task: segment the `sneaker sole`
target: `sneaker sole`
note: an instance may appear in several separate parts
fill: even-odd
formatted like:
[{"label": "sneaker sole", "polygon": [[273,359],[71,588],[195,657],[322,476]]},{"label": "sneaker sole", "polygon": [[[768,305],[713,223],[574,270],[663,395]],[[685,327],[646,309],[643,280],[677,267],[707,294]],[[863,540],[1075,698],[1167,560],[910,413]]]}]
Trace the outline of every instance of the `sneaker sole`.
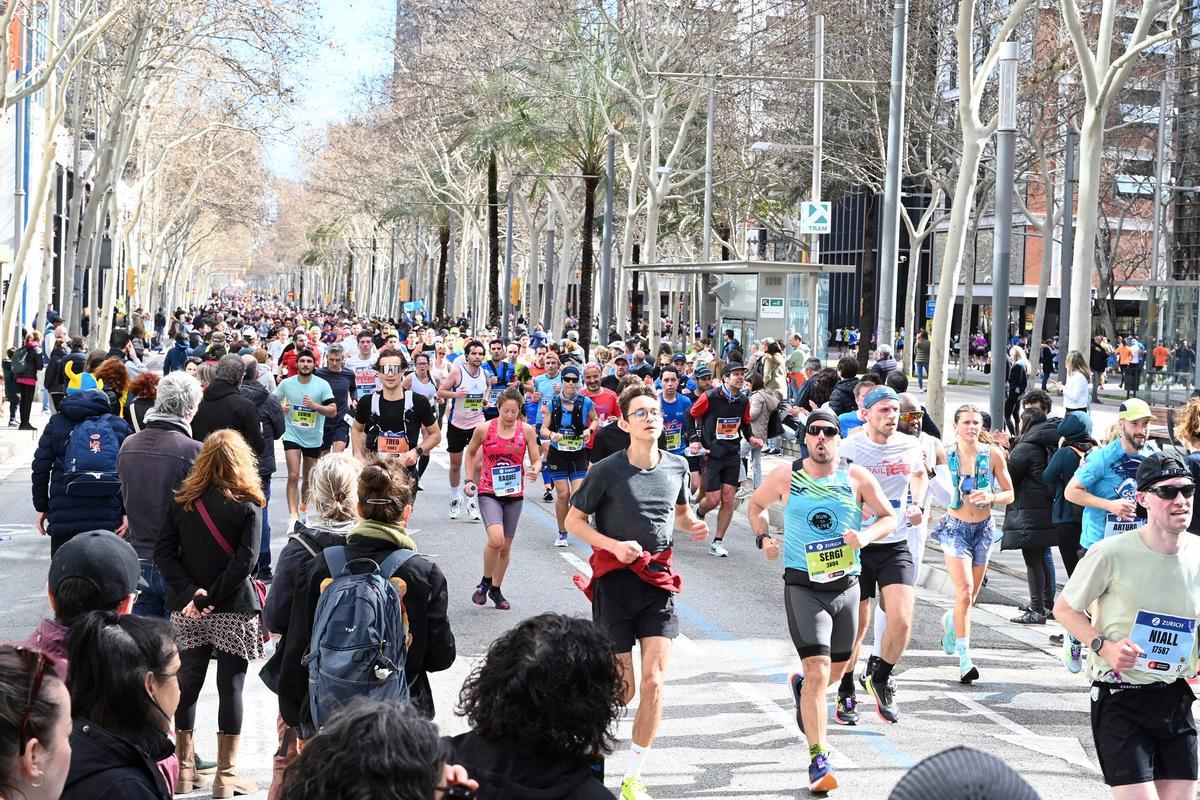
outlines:
[{"label": "sneaker sole", "polygon": [[819,793],[827,793],[837,789],[839,785],[835,776],[831,773],[827,773],[815,782],[811,782],[809,786],[810,792]]},{"label": "sneaker sole", "polygon": [[473,594],[471,599],[473,603],[478,606],[482,606],[486,604],[487,599],[486,595]]},{"label": "sneaker sole", "polygon": [[967,672],[960,675],[960,683],[968,685],[979,679],[979,672],[973,665]]}]

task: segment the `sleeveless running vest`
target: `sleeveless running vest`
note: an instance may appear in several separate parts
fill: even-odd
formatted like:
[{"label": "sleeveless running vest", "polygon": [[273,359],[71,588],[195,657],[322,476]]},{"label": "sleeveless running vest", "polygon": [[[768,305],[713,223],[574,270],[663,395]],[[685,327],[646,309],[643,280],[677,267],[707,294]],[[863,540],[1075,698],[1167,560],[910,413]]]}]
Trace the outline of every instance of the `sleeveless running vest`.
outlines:
[{"label": "sleeveless running vest", "polygon": [[414,393],[422,395],[429,399],[436,412],[437,404],[437,387],[431,376],[428,382],[421,382],[418,376],[414,373],[412,376],[411,389]]},{"label": "sleeveless running vest", "polygon": [[846,529],[860,530],[863,510],[857,501],[846,470],[838,469],[831,477],[815,478],[803,471],[801,458],[793,462],[790,493],[784,511],[784,567],[807,572],[813,582],[828,582],[850,575],[858,575],[861,569],[857,552],[845,545],[841,538]]},{"label": "sleeveless running vest", "polygon": [[515,498],[523,496],[523,477],[522,472],[526,451],[526,445],[523,423],[518,420],[514,436],[509,440],[498,435],[499,419],[488,422],[481,449],[482,457],[478,490],[480,494],[501,498],[510,497]]},{"label": "sleeveless running vest", "polygon": [[470,430],[482,423],[484,419],[483,410],[485,394],[488,390],[485,370],[481,366],[477,374],[472,376],[469,372],[465,362],[459,368],[460,380],[455,389],[468,391],[468,396],[464,398],[453,398],[449,418],[450,423],[462,430]]},{"label": "sleeveless running vest", "polygon": [[[950,509],[958,509],[964,505],[964,487],[966,495],[975,490],[987,490],[995,486],[995,478],[990,466],[990,446],[985,446],[985,450],[976,453],[974,468],[974,472],[963,475],[960,474],[960,458],[958,454],[957,442],[948,452],[947,459],[952,481]],[[967,487],[963,486],[963,479],[968,479],[972,482]]]}]

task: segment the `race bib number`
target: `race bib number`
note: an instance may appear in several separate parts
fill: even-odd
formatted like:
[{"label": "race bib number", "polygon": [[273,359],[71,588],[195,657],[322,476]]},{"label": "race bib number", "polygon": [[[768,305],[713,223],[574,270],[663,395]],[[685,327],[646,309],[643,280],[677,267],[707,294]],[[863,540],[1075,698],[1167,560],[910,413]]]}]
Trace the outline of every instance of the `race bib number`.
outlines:
[{"label": "race bib number", "polygon": [[375,390],[377,381],[377,372],[373,369],[360,369],[355,371],[356,399],[360,399],[365,396],[370,394]]},{"label": "race bib number", "polygon": [[472,412],[478,412],[482,411],[484,404],[484,394],[471,394],[464,398],[463,405],[464,410]]},{"label": "race bib number", "polygon": [[293,424],[296,428],[307,429],[315,428],[317,420],[317,412],[302,406],[297,406],[293,405],[291,411],[291,419]]},{"label": "race bib number", "polygon": [[734,440],[739,438],[740,434],[741,418],[718,418],[716,424],[715,434],[717,440]]},{"label": "race bib number", "polygon": [[497,497],[505,497],[520,494],[523,488],[522,477],[522,471],[520,465],[495,465],[491,470],[493,495]]},{"label": "race bib number", "polygon": [[556,445],[558,450],[566,452],[571,452],[581,450],[584,444],[582,436],[575,436],[572,430],[568,429],[559,432],[562,434],[562,438]]},{"label": "race bib number", "polygon": [[1142,651],[1138,656],[1134,667],[1135,671],[1175,678],[1180,677],[1188,666],[1195,644],[1195,619],[1179,617],[1139,610],[1129,637]]},{"label": "race bib number", "polygon": [[845,577],[857,565],[857,552],[846,544],[843,536],[805,544],[805,558],[810,580],[815,583],[826,583]]},{"label": "race bib number", "polygon": [[497,404],[499,396],[506,386],[501,384],[496,384],[491,389],[489,393],[489,403],[493,406]]},{"label": "race bib number", "polygon": [[682,432],[678,423],[673,423],[671,427],[665,430],[666,449],[673,452],[682,448],[683,444],[682,437]]},{"label": "race bib number", "polygon": [[[1109,513],[1105,515],[1104,539],[1134,530],[1145,524],[1147,520],[1138,518],[1130,519],[1125,518]],[[1135,500],[1136,488],[1136,481],[1129,477],[1117,487],[1116,496],[1119,499]]]},{"label": "race bib number", "polygon": [[376,449],[378,454],[382,457],[396,457],[408,451],[407,436],[403,433],[399,433],[388,431],[380,433],[377,439]]}]

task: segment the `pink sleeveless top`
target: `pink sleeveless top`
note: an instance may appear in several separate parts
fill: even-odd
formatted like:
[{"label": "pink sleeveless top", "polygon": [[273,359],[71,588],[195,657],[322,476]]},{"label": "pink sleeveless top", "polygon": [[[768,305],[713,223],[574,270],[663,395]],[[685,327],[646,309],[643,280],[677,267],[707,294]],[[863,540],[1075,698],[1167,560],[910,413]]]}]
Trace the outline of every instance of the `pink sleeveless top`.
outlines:
[{"label": "pink sleeveless top", "polygon": [[510,439],[503,438],[498,435],[498,418],[487,423],[487,428],[481,449],[482,453],[482,460],[478,490],[480,494],[501,498],[511,497],[518,498],[523,496],[523,464],[526,454],[526,445],[523,426],[526,424],[518,419],[514,436]]}]

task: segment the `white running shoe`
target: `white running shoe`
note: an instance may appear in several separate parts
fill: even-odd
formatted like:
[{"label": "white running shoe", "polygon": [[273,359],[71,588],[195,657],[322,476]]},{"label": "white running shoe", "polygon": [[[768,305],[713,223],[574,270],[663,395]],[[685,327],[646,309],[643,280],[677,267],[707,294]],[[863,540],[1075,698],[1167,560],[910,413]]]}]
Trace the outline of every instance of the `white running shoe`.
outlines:
[{"label": "white running shoe", "polygon": [[724,545],[722,540],[714,540],[710,545],[709,554],[715,557],[723,558],[728,557],[728,551]]},{"label": "white running shoe", "polygon": [[1069,634],[1065,634],[1062,648],[1062,660],[1068,671],[1074,674],[1080,673],[1083,665],[1082,648],[1082,643]]},{"label": "white running shoe", "polygon": [[564,548],[569,547],[568,534],[564,531],[558,532],[556,540],[554,544],[555,547]]},{"label": "white running shoe", "polygon": [[462,514],[462,501],[459,499],[451,499],[449,506],[449,518],[452,520],[457,520],[461,518]]},{"label": "white running shoe", "polygon": [[481,520],[481,516],[478,504],[476,498],[468,498],[465,502],[468,519],[472,521],[477,521]]}]

